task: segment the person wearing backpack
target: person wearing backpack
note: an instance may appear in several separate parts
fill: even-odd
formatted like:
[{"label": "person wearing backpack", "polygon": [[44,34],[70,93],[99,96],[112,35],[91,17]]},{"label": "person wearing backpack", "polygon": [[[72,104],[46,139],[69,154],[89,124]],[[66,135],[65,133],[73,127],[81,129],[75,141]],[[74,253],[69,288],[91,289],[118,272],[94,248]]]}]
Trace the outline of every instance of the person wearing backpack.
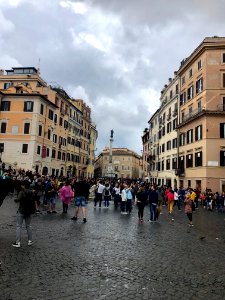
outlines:
[{"label": "person wearing backpack", "polygon": [[30,246],[33,244],[32,237],[31,216],[31,215],[35,213],[35,202],[33,196],[33,194],[31,190],[29,190],[30,185],[29,181],[24,181],[22,182],[21,183],[21,191],[20,191],[17,199],[16,202],[19,202],[19,207],[17,213],[16,237],[16,242],[11,245],[14,247],[19,248],[21,245],[21,231],[23,222],[25,219],[26,230],[27,228],[28,240],[28,246]]}]

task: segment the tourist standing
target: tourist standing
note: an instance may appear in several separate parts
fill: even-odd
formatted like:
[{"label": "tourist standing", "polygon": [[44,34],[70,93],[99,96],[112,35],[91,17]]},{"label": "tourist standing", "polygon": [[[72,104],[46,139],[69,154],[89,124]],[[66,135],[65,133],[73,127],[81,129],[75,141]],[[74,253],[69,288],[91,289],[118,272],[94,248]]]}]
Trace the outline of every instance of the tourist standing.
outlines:
[{"label": "tourist standing", "polygon": [[185,199],[184,202],[185,208],[185,212],[188,218],[189,222],[189,226],[192,227],[194,226],[192,222],[192,214],[193,200],[191,199],[191,195],[189,194],[187,194]]},{"label": "tourist standing", "polygon": [[89,185],[82,179],[80,180],[75,182],[74,186],[75,202],[75,213],[74,217],[71,218],[71,220],[77,221],[80,207],[81,207],[83,220],[83,224],[87,222],[86,215],[86,199],[87,191],[89,191]]},{"label": "tourist standing", "polygon": [[157,211],[158,199],[158,195],[156,191],[154,186],[152,186],[149,192],[149,200],[150,216],[150,220],[148,221],[152,222],[156,222],[157,216]]},{"label": "tourist standing", "polygon": [[59,191],[59,195],[61,202],[62,200],[63,206],[63,213],[67,213],[68,207],[69,203],[70,205],[71,200],[74,195],[74,193],[71,187],[69,179],[68,181],[67,179],[64,185]]},{"label": "tourist standing", "polygon": [[19,207],[17,213],[16,237],[16,242],[11,245],[14,247],[19,248],[21,245],[21,231],[23,222],[25,219],[25,223],[28,236],[28,246],[32,245],[33,244],[32,237],[31,216],[31,214],[35,214],[35,204],[32,191],[30,190],[29,189],[30,185],[29,181],[24,181],[22,182],[21,183],[21,191],[20,191],[17,199],[16,202],[19,202]]}]

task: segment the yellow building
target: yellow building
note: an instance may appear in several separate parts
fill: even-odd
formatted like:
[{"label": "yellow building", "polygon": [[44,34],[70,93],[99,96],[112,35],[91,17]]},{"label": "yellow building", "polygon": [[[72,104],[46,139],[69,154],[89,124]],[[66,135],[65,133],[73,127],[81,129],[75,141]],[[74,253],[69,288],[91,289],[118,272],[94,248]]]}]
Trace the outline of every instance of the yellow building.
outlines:
[{"label": "yellow building", "polygon": [[[84,132],[83,127],[86,122],[87,115],[83,118],[83,106],[87,105],[81,100],[83,104],[80,109],[62,88],[48,85],[40,76],[38,70],[33,68],[12,68],[12,70],[7,70],[6,75],[2,69],[0,72],[0,81],[1,103],[0,120],[1,124],[0,141],[0,150],[2,150],[2,161],[13,167],[33,170],[42,174],[47,174],[55,176],[68,175],[85,176],[84,169],[87,165],[88,160],[84,160],[82,153],[81,147],[85,147],[84,151],[88,151],[88,147],[82,143],[81,138]],[[86,131],[85,143],[88,138]]]},{"label": "yellow building", "polygon": [[127,178],[131,178],[135,179],[139,178],[140,174],[140,155],[126,148],[112,148],[112,165],[109,161],[110,148],[105,148],[96,160],[95,165],[95,177],[102,177]]}]

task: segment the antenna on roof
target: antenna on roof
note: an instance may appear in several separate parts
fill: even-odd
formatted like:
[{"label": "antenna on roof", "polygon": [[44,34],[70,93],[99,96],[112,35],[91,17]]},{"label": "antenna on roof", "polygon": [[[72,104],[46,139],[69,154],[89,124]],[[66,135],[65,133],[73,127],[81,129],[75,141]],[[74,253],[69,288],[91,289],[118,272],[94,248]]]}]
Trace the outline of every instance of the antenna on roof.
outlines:
[{"label": "antenna on roof", "polygon": [[40,57],[38,60],[38,74],[40,74]]}]

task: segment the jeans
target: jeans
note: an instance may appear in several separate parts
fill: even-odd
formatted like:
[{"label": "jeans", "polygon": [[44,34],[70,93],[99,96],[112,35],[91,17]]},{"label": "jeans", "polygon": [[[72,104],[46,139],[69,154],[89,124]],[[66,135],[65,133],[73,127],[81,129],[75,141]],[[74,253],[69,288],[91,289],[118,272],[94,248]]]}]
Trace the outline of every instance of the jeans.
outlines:
[{"label": "jeans", "polygon": [[156,221],[156,216],[157,218],[156,211],[157,205],[153,203],[150,203],[150,220],[152,221]]},{"label": "jeans", "polygon": [[24,219],[25,221],[25,223],[28,236],[28,240],[32,240],[32,228],[30,222],[31,224],[31,216],[26,216],[18,212],[17,214],[17,218],[16,233],[16,242],[20,242],[21,238],[21,232],[23,221]]}]

